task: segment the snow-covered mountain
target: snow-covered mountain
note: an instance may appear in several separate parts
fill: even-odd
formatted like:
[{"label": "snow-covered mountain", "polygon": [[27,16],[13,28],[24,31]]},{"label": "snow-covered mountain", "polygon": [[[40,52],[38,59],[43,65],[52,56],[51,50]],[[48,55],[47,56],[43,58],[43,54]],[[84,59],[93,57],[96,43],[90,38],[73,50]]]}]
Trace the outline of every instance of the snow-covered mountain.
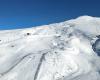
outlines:
[{"label": "snow-covered mountain", "polygon": [[63,22],[46,25],[35,27],[23,29],[10,30],[6,30],[0,31],[0,80],[100,80],[100,38],[100,18],[93,17],[87,16],[81,16],[81,17]]}]

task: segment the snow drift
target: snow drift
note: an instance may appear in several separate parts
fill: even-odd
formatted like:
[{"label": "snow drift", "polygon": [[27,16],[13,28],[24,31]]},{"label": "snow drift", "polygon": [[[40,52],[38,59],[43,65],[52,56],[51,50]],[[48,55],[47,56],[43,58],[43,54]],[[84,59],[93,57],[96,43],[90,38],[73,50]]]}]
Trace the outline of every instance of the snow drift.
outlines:
[{"label": "snow drift", "polygon": [[99,58],[100,51],[100,40],[98,36],[100,35],[100,18],[93,17],[87,16],[83,16],[76,19],[69,20],[64,22],[51,24],[50,25],[46,25],[30,28],[23,29],[9,30],[0,31],[0,80],[100,80],[100,56]]}]

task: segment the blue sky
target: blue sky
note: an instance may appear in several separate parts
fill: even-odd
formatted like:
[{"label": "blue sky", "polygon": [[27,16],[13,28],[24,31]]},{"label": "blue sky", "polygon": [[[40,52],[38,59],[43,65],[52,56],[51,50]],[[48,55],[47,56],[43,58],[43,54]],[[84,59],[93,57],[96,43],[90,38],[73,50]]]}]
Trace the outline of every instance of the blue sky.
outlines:
[{"label": "blue sky", "polygon": [[100,0],[0,0],[0,27],[1,31],[3,29],[10,29],[23,28],[27,28],[29,27],[42,25],[47,24],[58,22],[64,21],[70,19],[75,18],[79,16],[85,15],[94,16],[100,17]]}]

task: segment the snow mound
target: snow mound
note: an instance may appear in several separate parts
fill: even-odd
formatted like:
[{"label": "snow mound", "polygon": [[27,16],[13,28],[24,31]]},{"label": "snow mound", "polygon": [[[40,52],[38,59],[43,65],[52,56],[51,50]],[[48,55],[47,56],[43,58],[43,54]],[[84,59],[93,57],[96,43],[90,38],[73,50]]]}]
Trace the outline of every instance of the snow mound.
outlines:
[{"label": "snow mound", "polygon": [[100,53],[96,51],[96,50],[100,51],[100,47],[97,43],[97,40],[100,44],[99,40],[100,40],[98,36],[100,35],[100,18],[93,17],[87,16],[81,16],[81,17],[63,22],[46,25],[35,27],[23,29],[10,30],[6,30],[0,31],[0,80],[100,80],[100,58],[98,54]]}]

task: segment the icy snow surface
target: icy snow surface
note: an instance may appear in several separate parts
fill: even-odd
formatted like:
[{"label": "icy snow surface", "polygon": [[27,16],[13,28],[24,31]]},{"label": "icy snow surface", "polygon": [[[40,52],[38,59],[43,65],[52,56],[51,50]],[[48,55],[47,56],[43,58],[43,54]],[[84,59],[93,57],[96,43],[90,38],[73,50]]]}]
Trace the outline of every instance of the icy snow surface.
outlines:
[{"label": "icy snow surface", "polygon": [[0,31],[0,80],[100,80],[100,40],[98,36],[100,35],[100,18],[93,17],[87,16],[81,16],[81,17],[63,22],[59,23],[49,24],[51,25],[46,25],[30,28],[22,29],[10,30],[6,30]]}]

